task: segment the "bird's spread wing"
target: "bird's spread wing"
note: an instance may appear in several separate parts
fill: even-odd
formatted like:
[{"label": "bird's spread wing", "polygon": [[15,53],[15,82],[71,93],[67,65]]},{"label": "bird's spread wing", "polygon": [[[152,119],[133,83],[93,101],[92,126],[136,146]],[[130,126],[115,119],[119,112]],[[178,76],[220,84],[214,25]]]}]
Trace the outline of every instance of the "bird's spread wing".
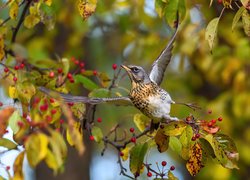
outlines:
[{"label": "bird's spread wing", "polygon": [[161,53],[159,56],[154,62],[152,66],[151,72],[150,72],[149,76],[151,80],[159,85],[160,85],[163,79],[165,70],[169,63],[171,59],[173,46],[177,32],[178,28],[178,19],[177,21],[177,25],[174,33],[172,37],[169,42],[165,48]]},{"label": "bird's spread wing", "polygon": [[128,97],[122,97],[104,98],[93,98],[82,96],[76,96],[68,94],[61,93],[54,91],[48,89],[44,87],[39,87],[39,90],[44,93],[55,98],[60,98],[64,100],[66,102],[79,102],[91,104],[99,104],[106,103],[115,105],[119,106],[125,106],[132,105],[132,103]]}]

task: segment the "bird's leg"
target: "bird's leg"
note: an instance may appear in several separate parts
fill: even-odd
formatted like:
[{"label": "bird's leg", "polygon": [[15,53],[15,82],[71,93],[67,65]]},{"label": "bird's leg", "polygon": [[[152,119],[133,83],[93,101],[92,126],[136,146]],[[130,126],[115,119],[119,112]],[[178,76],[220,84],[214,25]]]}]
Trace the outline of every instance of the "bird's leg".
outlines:
[{"label": "bird's leg", "polygon": [[184,105],[190,108],[195,111],[196,109],[200,109],[202,108],[195,103],[186,103],[178,102],[173,103],[176,104]]}]

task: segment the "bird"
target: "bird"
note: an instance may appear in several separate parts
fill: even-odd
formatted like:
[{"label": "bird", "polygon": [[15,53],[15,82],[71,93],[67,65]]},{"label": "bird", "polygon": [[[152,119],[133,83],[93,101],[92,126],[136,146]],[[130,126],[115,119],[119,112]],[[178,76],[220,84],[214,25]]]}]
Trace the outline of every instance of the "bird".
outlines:
[{"label": "bird", "polygon": [[130,79],[131,83],[131,87],[129,95],[129,98],[135,107],[141,111],[141,112],[152,120],[150,129],[152,130],[158,128],[160,122],[163,121],[169,122],[172,121],[177,121],[180,119],[176,117],[171,117],[170,114],[171,105],[176,103],[172,99],[168,92],[160,87],[160,85],[163,79],[165,71],[171,59],[173,46],[177,32],[178,26],[177,26],[175,31],[172,37],[167,45],[158,57],[154,62],[152,66],[151,70],[149,74],[145,71],[143,67],[135,65],[120,65],[127,73]]},{"label": "bird", "polygon": [[[170,122],[171,121],[178,121],[179,118],[170,116],[171,105],[176,103],[172,99],[168,92],[161,88],[160,85],[164,77],[165,70],[170,62],[172,57],[172,51],[175,40],[178,30],[178,15],[175,30],[170,40],[166,46],[152,65],[151,70],[149,74],[140,66],[134,65],[120,65],[127,73],[131,81],[131,89],[128,97],[101,98],[92,98],[81,96],[75,96],[68,94],[59,93],[60,97],[67,102],[80,102],[92,104],[97,104],[106,103],[118,105],[134,105],[138,109],[145,115],[151,119],[151,130],[159,128],[159,123],[162,121]],[[51,94],[51,91],[44,87],[40,87],[39,90],[47,94]],[[189,104],[181,103],[177,104],[183,104],[192,108],[193,106]]]}]

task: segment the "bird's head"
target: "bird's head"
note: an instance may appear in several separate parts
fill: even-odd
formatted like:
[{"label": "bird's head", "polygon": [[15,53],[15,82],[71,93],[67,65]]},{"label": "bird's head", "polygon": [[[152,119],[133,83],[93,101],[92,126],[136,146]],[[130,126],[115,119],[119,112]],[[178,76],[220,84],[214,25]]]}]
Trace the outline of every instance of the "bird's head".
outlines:
[{"label": "bird's head", "polygon": [[150,81],[149,77],[143,68],[139,66],[131,65],[125,66],[127,65],[121,65],[121,67],[125,69],[129,76],[132,83],[149,83]]}]

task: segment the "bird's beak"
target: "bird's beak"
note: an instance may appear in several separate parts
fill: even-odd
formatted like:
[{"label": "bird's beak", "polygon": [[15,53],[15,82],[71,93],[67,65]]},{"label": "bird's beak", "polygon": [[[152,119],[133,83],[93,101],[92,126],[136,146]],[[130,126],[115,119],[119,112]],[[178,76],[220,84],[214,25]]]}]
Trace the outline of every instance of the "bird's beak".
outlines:
[{"label": "bird's beak", "polygon": [[130,68],[128,66],[122,65],[120,66],[128,72],[130,72]]}]

